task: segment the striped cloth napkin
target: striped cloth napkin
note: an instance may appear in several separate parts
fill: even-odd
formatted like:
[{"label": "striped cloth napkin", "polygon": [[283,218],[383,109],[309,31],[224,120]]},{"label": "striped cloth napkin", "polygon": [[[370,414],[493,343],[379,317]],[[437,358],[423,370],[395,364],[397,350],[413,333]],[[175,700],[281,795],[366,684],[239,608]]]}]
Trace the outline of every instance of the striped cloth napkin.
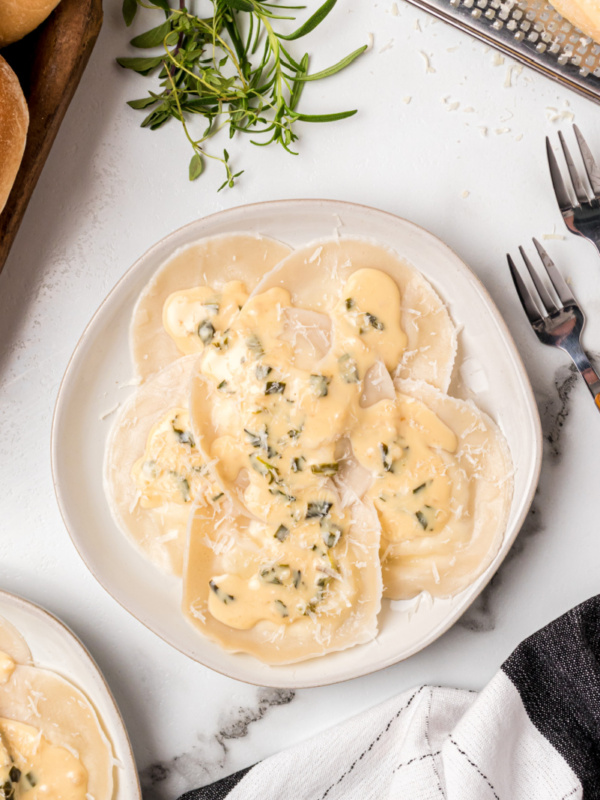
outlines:
[{"label": "striped cloth napkin", "polygon": [[411,800],[593,800],[600,797],[600,595],[583,603],[524,641],[481,693],[425,685],[404,693],[305,742],[213,784],[185,793],[179,800]]}]

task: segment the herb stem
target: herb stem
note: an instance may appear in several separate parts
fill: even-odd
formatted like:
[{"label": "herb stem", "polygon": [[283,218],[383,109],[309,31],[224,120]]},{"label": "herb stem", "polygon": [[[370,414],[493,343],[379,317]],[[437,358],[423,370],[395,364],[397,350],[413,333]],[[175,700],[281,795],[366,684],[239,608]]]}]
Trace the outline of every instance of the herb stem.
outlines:
[{"label": "herb stem", "polygon": [[[203,156],[220,161],[226,169],[226,180],[220,188],[233,185],[241,172],[234,173],[226,149],[222,157],[207,153],[202,145],[228,126],[230,139],[238,132],[268,137],[259,141],[251,137],[252,144],[263,146],[277,142],[289,153],[296,154],[291,145],[299,138],[294,129],[295,122],[326,122],[343,119],[357,112],[352,111],[315,115],[299,113],[296,109],[306,82],[320,80],[348,67],[366,48],[360,48],[330,67],[312,75],[308,74],[309,54],[305,54],[297,61],[288,50],[288,43],[309,33],[323,21],[336,5],[337,0],[327,0],[292,34],[283,34],[276,29],[275,21],[295,18],[275,12],[283,10],[298,10],[304,7],[254,0],[212,0],[212,16],[200,17],[189,11],[184,0],[171,4],[169,0],[123,0],[123,15],[127,25],[131,24],[139,7],[163,11],[165,22],[133,38],[131,44],[138,48],[154,48],[162,44],[163,54],[116,59],[121,66],[147,76],[158,70],[160,90],[149,91],[147,96],[128,103],[134,109],[149,109],[141,125],[155,131],[173,117],[180,122],[194,153],[189,166],[189,180],[194,180],[203,172]],[[188,117],[195,114],[203,116],[207,124],[201,137],[194,140],[187,123]]]}]

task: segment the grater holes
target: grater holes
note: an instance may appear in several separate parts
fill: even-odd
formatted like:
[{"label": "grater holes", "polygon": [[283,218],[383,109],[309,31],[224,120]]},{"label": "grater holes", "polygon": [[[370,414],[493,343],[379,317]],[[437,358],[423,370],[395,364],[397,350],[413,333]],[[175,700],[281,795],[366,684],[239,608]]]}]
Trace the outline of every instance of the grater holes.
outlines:
[{"label": "grater holes", "polygon": [[560,69],[569,69],[571,76],[578,75],[594,83],[593,91],[600,97],[600,45],[586,37],[559,14],[548,0],[411,0],[432,7],[449,6],[453,15],[464,20],[463,27],[476,31],[487,31],[492,38],[516,54],[528,54],[539,66],[543,65],[546,71],[555,72],[560,79]]}]

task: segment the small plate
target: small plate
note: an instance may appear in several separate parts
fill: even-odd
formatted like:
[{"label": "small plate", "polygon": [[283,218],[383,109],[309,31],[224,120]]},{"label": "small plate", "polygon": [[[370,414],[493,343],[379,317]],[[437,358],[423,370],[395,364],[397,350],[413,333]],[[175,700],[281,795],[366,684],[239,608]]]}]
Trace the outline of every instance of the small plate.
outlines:
[{"label": "small plate", "polygon": [[69,680],[87,696],[97,712],[106,733],[112,744],[116,767],[115,774],[115,788],[112,800],[142,800],[137,771],[131,746],[122,718],[110,690],[99,669],[82,643],[63,623],[47,611],[29,601],[7,592],[0,590],[0,615],[13,624],[24,638],[32,653],[34,666],[49,669]]},{"label": "small plate", "polygon": [[[415,654],[445,632],[466,610],[494,574],[515,539],[531,503],[540,473],[542,440],[539,417],[528,378],[509,331],[485,288],[459,257],[433,235],[411,223],[383,211],[344,202],[317,200],[290,200],[249,205],[214,214],[175,231],[145,253],[119,281],[86,328],[68,366],[58,396],[52,431],[52,465],[55,488],[63,519],[82,558],[106,590],[141,622],[186,655],[225,675],[262,686],[296,688],[330,684],[367,674]],[[103,490],[103,458],[106,439],[112,423],[112,411],[134,390],[128,338],[131,313],[139,294],[153,273],[175,250],[204,237],[238,232],[261,233],[296,247],[336,234],[368,238],[390,247],[420,270],[440,293],[460,329],[458,363],[450,393],[459,397],[470,397],[500,425],[508,441],[515,468],[513,497],[507,529],[500,551],[484,574],[466,590],[452,599],[429,601],[422,595],[409,604],[384,602],[377,641],[295,665],[269,667],[247,655],[229,653],[201,636],[185,620],[180,609],[181,584],[177,579],[160,574],[130,543],[113,521]]]}]

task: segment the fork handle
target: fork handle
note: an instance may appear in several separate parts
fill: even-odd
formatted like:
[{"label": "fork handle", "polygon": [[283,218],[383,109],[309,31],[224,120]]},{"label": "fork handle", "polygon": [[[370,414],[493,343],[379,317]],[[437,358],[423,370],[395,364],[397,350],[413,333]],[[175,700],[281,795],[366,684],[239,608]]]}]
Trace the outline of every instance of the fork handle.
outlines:
[{"label": "fork handle", "polygon": [[600,410],[600,376],[596,373],[584,351],[578,348],[576,352],[571,352],[570,354],[578,370],[584,379],[588,388],[594,399],[597,408]]}]

